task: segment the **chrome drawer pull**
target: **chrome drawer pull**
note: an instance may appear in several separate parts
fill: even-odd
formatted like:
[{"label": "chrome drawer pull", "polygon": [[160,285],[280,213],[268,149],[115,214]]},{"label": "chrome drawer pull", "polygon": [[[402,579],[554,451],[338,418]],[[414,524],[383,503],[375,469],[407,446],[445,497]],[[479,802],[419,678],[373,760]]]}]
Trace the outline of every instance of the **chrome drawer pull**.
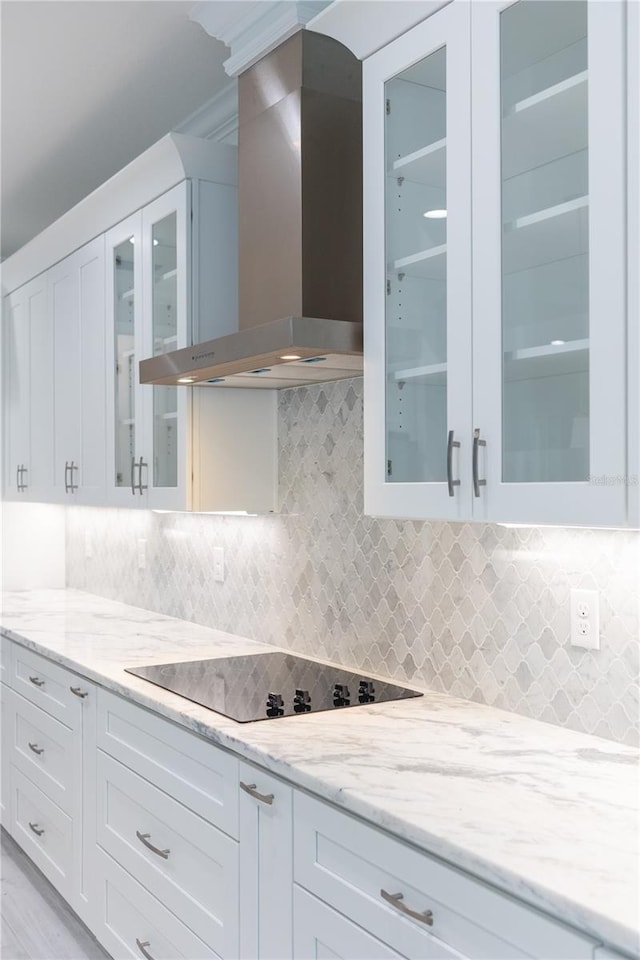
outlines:
[{"label": "chrome drawer pull", "polygon": [[87,691],[83,691],[81,687],[76,687],[70,686],[70,691],[78,697],[85,698],[89,695]]},{"label": "chrome drawer pull", "polygon": [[44,752],[44,748],[39,748],[37,744],[29,742],[28,745],[29,747],[35,754],[40,755]]},{"label": "chrome drawer pull", "polygon": [[248,794],[256,799],[269,805],[273,805],[274,795],[269,793],[268,795],[262,794],[256,790],[256,784],[246,784],[240,780],[240,787]]},{"label": "chrome drawer pull", "polygon": [[401,902],[405,896],[401,893],[391,894],[381,888],[380,893],[382,898],[404,914],[429,926],[433,926],[433,914],[430,909],[420,913],[409,908]]},{"label": "chrome drawer pull", "polygon": [[480,438],[480,430],[475,428],[473,435],[472,470],[474,497],[480,498],[480,486],[486,486],[486,479],[479,479],[479,469],[478,465],[479,447],[486,447],[486,441]]},{"label": "chrome drawer pull", "polygon": [[29,826],[32,831],[38,836],[43,835],[45,831],[44,828],[39,828],[37,823],[29,822]]},{"label": "chrome drawer pull", "polygon": [[170,849],[166,849],[162,850],[152,845],[148,840],[151,835],[148,833],[143,834],[136,830],[136,837],[149,849],[154,853],[164,859],[168,859],[170,853]]},{"label": "chrome drawer pull", "polygon": [[155,960],[152,956],[145,948],[151,945],[149,941],[142,942],[136,937],[136,944],[138,948],[144,957],[148,960]]},{"label": "chrome drawer pull", "polygon": [[460,448],[460,441],[454,441],[454,431],[450,430],[448,433],[447,456],[447,474],[448,494],[450,498],[455,496],[454,488],[461,485],[460,479],[454,480],[453,477],[453,448]]},{"label": "chrome drawer pull", "polygon": [[45,682],[45,681],[37,677],[34,677],[30,676],[29,679],[31,683],[39,687],[40,687],[44,686]]}]

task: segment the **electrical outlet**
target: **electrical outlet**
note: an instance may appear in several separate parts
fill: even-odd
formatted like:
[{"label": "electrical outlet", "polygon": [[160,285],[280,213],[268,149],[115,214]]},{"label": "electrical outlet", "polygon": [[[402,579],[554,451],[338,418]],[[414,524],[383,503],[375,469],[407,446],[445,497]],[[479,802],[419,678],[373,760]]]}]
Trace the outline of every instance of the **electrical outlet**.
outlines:
[{"label": "electrical outlet", "polygon": [[596,650],[600,648],[599,635],[599,600],[598,591],[573,589],[571,593],[571,645],[578,647]]},{"label": "electrical outlet", "polygon": [[146,539],[138,539],[137,544],[137,549],[138,569],[143,571],[146,567],[146,547],[147,543]]},{"label": "electrical outlet", "polygon": [[84,535],[85,555],[85,559],[92,559],[94,554],[93,547],[93,538],[91,530],[86,530]]},{"label": "electrical outlet", "polygon": [[214,580],[218,582],[223,582],[225,578],[224,557],[224,553],[223,548],[213,548],[213,572]]}]

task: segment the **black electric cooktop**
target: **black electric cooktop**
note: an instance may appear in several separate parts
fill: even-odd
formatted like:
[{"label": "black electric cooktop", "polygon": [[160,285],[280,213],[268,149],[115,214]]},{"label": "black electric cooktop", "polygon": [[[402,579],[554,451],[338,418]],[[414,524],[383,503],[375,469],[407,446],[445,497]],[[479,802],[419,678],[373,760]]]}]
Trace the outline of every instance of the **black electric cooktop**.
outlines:
[{"label": "black electric cooktop", "polygon": [[289,654],[274,652],[224,658],[126,668],[126,672],[142,678],[239,722],[261,720],[420,696],[417,691],[367,677],[360,673]]}]

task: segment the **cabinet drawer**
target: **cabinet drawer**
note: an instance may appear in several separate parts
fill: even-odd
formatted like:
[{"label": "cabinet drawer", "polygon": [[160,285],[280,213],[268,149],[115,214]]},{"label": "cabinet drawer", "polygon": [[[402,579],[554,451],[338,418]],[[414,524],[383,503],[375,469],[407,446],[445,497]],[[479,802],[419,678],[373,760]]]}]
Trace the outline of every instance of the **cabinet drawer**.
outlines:
[{"label": "cabinet drawer", "polygon": [[[75,798],[73,792],[81,790],[80,777],[74,777],[74,732],[70,729],[15,692],[10,691],[7,698],[8,744],[11,762],[39,787],[44,793],[68,814],[72,814]],[[80,763],[80,755],[75,760]]]},{"label": "cabinet drawer", "polygon": [[12,686],[14,690],[71,728],[77,728],[80,715],[82,698],[72,692],[71,687],[82,690],[82,679],[43,657],[15,644],[12,659]]},{"label": "cabinet drawer", "polygon": [[294,949],[293,956],[298,960],[393,960],[402,956],[295,884],[293,893],[294,903]]},{"label": "cabinet drawer", "polygon": [[98,847],[96,854],[99,892],[98,901],[98,928],[95,932],[98,938],[114,959],[131,958],[151,960],[221,960],[214,952],[157,900]]},{"label": "cabinet drawer", "polygon": [[151,892],[177,915],[179,919],[224,957],[235,957],[238,953],[238,843],[112,758],[98,750],[97,773],[97,839],[99,844]]},{"label": "cabinet drawer", "polygon": [[12,764],[9,773],[11,796],[12,835],[65,899],[71,899],[71,877],[73,857],[73,821]]},{"label": "cabinet drawer", "polygon": [[8,638],[0,634],[0,681],[7,683],[10,683],[10,661],[13,643]]},{"label": "cabinet drawer", "polygon": [[[303,794],[296,794],[294,802],[294,880],[408,957],[434,958],[463,956],[480,960],[511,960],[518,957],[588,958],[592,956],[593,942],[587,938],[504,894],[348,815]],[[395,903],[384,899],[382,891],[389,895],[403,894]],[[419,917],[431,910],[431,917]]]},{"label": "cabinet drawer", "polygon": [[98,721],[97,734],[99,747],[147,779],[232,837],[238,838],[238,760],[221,749],[172,723],[101,689],[98,694]]}]

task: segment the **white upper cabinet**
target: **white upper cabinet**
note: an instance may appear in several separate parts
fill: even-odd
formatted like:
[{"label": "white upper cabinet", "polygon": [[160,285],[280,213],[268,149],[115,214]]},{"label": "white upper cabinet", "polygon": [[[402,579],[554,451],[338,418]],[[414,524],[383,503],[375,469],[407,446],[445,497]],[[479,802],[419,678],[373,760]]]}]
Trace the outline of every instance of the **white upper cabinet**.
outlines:
[{"label": "white upper cabinet", "polygon": [[53,499],[67,503],[99,504],[104,502],[105,492],[106,419],[105,400],[105,364],[104,237],[98,237],[52,268],[47,275],[50,321],[52,325],[54,345],[54,446]]},{"label": "white upper cabinet", "polygon": [[626,442],[625,161],[624,4],[564,0],[548,3],[519,0],[515,3],[490,2],[474,5],[472,14],[473,98],[474,428],[487,446],[478,451],[478,475],[487,483],[474,491],[474,517],[510,521],[619,526],[626,523]]},{"label": "white upper cabinet", "polygon": [[469,173],[470,143],[470,21],[468,4],[453,4],[364,63],[365,315],[365,401],[366,513],[396,516],[437,516],[460,520],[469,516],[471,381],[471,187]]},{"label": "white upper cabinet", "polygon": [[619,527],[630,521],[627,505],[627,417],[634,418],[627,395],[626,258],[625,4],[564,0],[553,2],[488,0],[475,4],[457,0],[372,57],[364,66],[365,182],[365,512],[390,516]]},{"label": "white upper cabinet", "polygon": [[46,275],[42,274],[7,297],[4,302],[4,402],[5,408],[4,431],[4,494],[7,499],[50,500],[53,474],[53,337],[48,315]]}]

